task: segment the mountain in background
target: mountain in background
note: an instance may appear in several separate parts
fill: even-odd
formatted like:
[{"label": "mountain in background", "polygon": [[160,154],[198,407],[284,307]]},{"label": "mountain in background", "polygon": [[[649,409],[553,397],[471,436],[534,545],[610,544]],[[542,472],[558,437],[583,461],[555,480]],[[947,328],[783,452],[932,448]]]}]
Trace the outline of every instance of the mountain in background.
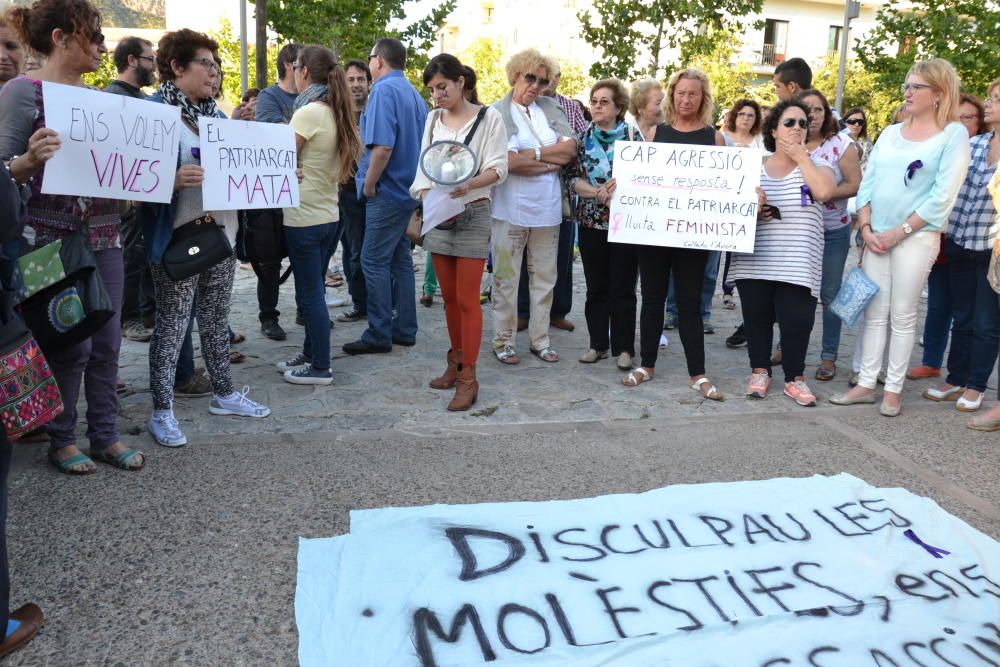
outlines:
[{"label": "mountain in background", "polygon": [[[109,27],[132,28],[166,29],[165,0],[92,0],[101,12],[103,25]],[[15,0],[13,4],[31,4],[32,0]]]}]

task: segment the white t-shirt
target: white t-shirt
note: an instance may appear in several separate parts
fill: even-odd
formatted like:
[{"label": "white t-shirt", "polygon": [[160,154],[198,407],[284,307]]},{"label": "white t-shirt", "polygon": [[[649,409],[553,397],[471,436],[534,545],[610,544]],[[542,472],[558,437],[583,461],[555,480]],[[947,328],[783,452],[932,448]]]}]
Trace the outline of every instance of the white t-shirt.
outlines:
[{"label": "white t-shirt", "polygon": [[[494,188],[493,197],[493,217],[515,226],[528,227],[547,227],[560,225],[562,221],[562,198],[558,170],[534,176],[525,176],[509,173],[505,181]],[[511,113],[517,131],[508,138],[508,151],[516,151],[527,148],[551,146],[559,141],[559,137],[550,126],[542,109],[534,102],[527,108],[511,102]]]}]

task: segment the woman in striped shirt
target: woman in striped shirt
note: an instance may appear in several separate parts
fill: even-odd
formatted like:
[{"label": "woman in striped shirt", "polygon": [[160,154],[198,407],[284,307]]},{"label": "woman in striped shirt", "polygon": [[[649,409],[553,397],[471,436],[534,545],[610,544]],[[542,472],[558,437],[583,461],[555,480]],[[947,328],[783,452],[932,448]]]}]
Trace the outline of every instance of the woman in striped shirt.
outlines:
[{"label": "woman in striped shirt", "polygon": [[809,121],[809,109],[800,101],[783,101],[776,106],[766,120],[763,130],[765,149],[774,154],[765,159],[761,169],[761,186],[766,196],[766,205],[759,216],[753,254],[734,254],[730,274],[739,289],[752,370],[746,393],[749,398],[765,399],[770,381],[770,359],[774,323],[778,323],[782,344],[782,365],[785,377],[784,393],[803,406],[815,406],[816,400],[804,379],[805,358],[821,288],[824,246],[823,201],[831,197],[836,189],[832,168],[819,157],[811,157],[805,146]]}]

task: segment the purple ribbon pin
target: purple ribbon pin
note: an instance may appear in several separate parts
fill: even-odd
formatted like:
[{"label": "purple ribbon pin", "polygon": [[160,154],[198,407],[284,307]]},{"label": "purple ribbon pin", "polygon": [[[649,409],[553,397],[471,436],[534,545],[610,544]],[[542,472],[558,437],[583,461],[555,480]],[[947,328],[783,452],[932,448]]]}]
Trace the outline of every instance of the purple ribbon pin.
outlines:
[{"label": "purple ribbon pin", "polygon": [[810,203],[815,203],[815,200],[808,185],[803,184],[800,188],[801,206],[805,207]]},{"label": "purple ribbon pin", "polygon": [[929,545],[922,541],[911,528],[903,532],[903,535],[916,544],[923,548],[935,558],[939,559],[946,555],[950,555],[951,552],[940,548]]},{"label": "purple ribbon pin", "polygon": [[908,165],[906,174],[904,177],[904,186],[908,186],[909,182],[913,177],[915,175],[916,171],[920,169],[924,166],[922,160],[915,160]]}]

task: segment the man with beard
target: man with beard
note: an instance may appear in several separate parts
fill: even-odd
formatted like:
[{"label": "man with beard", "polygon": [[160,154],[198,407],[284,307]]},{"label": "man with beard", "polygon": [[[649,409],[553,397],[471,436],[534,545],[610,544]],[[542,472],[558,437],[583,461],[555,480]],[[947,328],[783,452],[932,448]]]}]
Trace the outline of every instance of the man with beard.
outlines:
[{"label": "man with beard", "polygon": [[[155,313],[155,296],[142,237],[133,207],[129,206],[128,212],[122,218],[122,238],[125,266],[125,281],[121,318],[123,334],[129,341],[148,342],[153,334],[151,328]],[[140,89],[156,84],[156,73],[152,42],[138,37],[126,37],[119,42],[113,54],[113,60],[119,76],[105,88],[106,92],[145,100],[146,94]]]},{"label": "man with beard", "polygon": [[[367,290],[361,264],[361,252],[364,240],[365,228],[365,207],[358,199],[354,182],[340,187],[339,208],[343,231],[342,239],[343,245],[342,261],[344,274],[353,305],[352,309],[337,316],[337,322],[354,322],[367,318]],[[359,120],[367,102],[372,77],[366,62],[359,60],[350,60],[344,65],[347,81],[354,104],[357,119]]]}]

